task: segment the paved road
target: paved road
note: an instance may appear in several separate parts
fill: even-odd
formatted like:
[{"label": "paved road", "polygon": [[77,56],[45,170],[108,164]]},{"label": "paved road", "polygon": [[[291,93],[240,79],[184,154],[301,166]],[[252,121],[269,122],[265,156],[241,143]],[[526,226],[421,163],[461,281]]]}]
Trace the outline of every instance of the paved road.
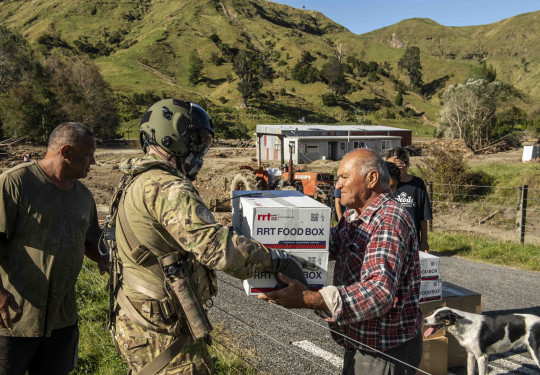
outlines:
[{"label": "paved road", "polygon": [[[210,314],[211,320],[224,330],[234,335],[235,339],[224,346],[243,357],[261,373],[270,374],[340,374],[342,349],[334,343],[325,323],[311,311],[286,310],[245,295],[241,282],[220,272],[218,276],[220,290]],[[518,312],[532,313],[540,316],[540,295],[537,291],[540,283],[540,273],[531,272],[473,262],[454,257],[442,257],[441,262],[441,279],[481,293],[484,313],[488,314]],[[517,374],[540,375],[540,370],[532,363],[528,353],[513,353],[502,356],[490,358],[490,374]],[[457,375],[465,374],[465,368],[454,368],[450,371]],[[329,273],[330,281],[333,268],[331,261]]]}]

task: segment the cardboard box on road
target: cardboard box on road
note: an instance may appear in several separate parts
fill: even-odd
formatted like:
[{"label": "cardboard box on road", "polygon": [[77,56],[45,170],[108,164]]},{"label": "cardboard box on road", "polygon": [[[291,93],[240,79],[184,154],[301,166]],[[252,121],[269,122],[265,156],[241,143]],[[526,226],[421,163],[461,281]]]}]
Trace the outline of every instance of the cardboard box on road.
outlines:
[{"label": "cardboard box on road", "polygon": [[[448,341],[447,337],[441,336],[438,337],[423,340],[423,350],[422,359],[419,368],[433,375],[447,375],[448,362]],[[420,374],[424,375],[423,373],[417,372],[418,375]]]},{"label": "cardboard box on road", "polygon": [[[437,308],[443,306],[458,309],[464,311],[478,314],[482,314],[481,299],[481,295],[478,293],[448,282],[442,282],[442,300],[423,303],[419,303],[424,317],[430,316]],[[424,343],[431,339],[445,336],[448,340],[448,358],[447,356],[448,367],[467,366],[467,352],[458,342],[452,334],[446,333],[446,330],[439,330],[438,332],[424,339]],[[423,334],[428,326],[422,326],[422,332]]]},{"label": "cardboard box on road", "polygon": [[[482,312],[482,301],[481,294],[456,285],[448,282],[443,282],[443,299],[447,307],[453,308],[472,313],[481,314]],[[448,340],[448,367],[467,366],[467,352],[457,341],[452,334],[447,334]]]}]

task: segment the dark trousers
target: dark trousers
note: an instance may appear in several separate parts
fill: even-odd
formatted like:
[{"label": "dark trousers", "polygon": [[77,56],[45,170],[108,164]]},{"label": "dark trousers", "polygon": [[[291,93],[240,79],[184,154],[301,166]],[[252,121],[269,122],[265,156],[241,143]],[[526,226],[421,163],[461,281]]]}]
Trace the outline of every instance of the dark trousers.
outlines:
[{"label": "dark trousers", "polygon": [[69,327],[53,330],[50,337],[16,337],[0,336],[0,375],[23,375],[28,371],[29,375],[64,375],[73,370],[75,366],[78,348],[79,332],[76,324]]},{"label": "dark trousers", "polygon": [[422,353],[422,334],[420,333],[412,339],[384,352],[386,355],[361,349],[346,349],[344,356],[344,363],[342,375],[360,375],[364,374],[375,375],[414,375],[418,371],[390,358],[393,358],[411,365],[417,368],[420,364]]}]

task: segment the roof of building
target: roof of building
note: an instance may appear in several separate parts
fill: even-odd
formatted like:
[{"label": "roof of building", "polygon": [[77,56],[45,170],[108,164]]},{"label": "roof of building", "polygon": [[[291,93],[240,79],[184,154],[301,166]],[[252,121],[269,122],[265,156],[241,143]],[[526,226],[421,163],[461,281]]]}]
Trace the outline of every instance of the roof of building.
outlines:
[{"label": "roof of building", "polygon": [[278,134],[296,131],[308,132],[325,131],[365,131],[369,132],[376,131],[411,131],[408,129],[398,128],[380,125],[329,125],[307,124],[287,124],[283,125],[275,124],[260,124],[255,127],[257,132]]},{"label": "roof of building", "polygon": [[397,136],[375,135],[363,135],[359,136],[357,135],[348,137],[350,136],[343,135],[345,136],[289,136],[285,138],[289,139],[314,140],[323,140],[327,139],[336,140],[379,140],[396,139],[400,139],[403,137]]}]

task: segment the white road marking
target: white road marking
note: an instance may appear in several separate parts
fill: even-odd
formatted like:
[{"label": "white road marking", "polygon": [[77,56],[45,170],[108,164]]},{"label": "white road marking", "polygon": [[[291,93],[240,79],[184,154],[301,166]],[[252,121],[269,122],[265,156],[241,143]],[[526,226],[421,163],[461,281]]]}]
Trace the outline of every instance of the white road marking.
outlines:
[{"label": "white road marking", "polygon": [[338,368],[343,368],[343,360],[342,358],[327,351],[306,340],[303,341],[293,342],[292,345],[299,347],[313,355],[323,359],[329,362],[334,366]]}]

